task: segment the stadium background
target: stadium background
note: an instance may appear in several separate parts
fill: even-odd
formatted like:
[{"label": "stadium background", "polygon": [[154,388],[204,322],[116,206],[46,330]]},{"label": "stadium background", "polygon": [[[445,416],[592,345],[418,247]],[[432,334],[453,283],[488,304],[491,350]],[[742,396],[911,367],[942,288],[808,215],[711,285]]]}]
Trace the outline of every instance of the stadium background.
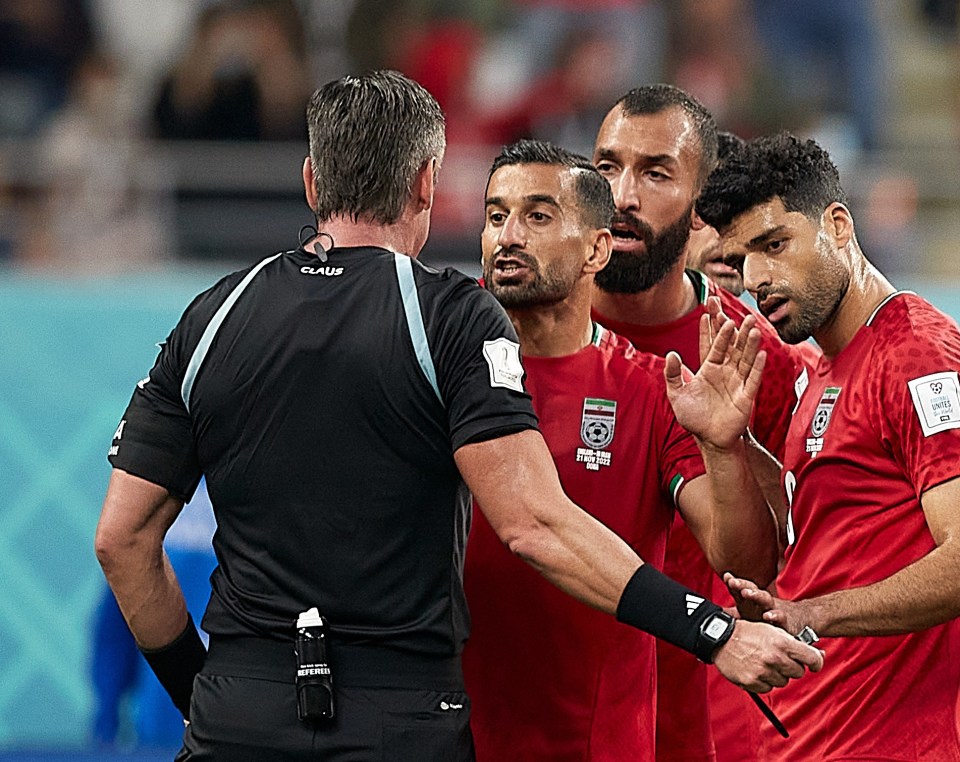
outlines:
[{"label": "stadium background", "polygon": [[[314,86],[344,73],[373,66],[397,67],[428,85],[448,112],[450,144],[442,173],[434,232],[423,259],[477,273],[485,170],[501,143],[526,135],[544,136],[587,153],[596,127],[611,102],[630,86],[649,81],[674,81],[701,98],[716,113],[720,127],[749,136],[785,127],[821,140],[839,162],[866,254],[900,287],[913,288],[960,319],[960,272],[955,257],[960,228],[960,51],[956,2],[938,0],[757,1],[426,0],[249,0],[217,3],[189,0],[0,0],[0,759],[104,759],[109,752],[91,748],[90,632],[94,606],[103,584],[92,550],[92,538],[108,475],[106,448],[133,386],[151,366],[156,349],[192,296],[231,270],[296,243],[298,228],[311,220],[301,197],[299,170],[305,150],[301,106]],[[188,88],[206,65],[220,73],[213,87],[228,96],[209,109],[217,118],[203,127],[160,106],[164,82]],[[265,59],[276,65],[287,91],[263,107],[273,74],[261,72]],[[170,754],[137,750],[128,730],[117,752],[127,758],[169,758]],[[190,59],[199,41],[224,52],[219,61]],[[260,104],[260,121],[244,120]]]}]

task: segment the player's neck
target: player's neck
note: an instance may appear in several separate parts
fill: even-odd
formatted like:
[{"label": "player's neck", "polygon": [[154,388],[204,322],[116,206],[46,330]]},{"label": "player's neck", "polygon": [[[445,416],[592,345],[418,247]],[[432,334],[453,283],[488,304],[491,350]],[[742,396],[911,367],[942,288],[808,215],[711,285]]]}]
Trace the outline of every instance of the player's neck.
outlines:
[{"label": "player's neck", "polygon": [[856,258],[851,275],[850,284],[830,319],[814,332],[814,337],[826,357],[833,358],[846,347],[880,304],[897,289],[874,267],[861,256]]},{"label": "player's neck", "polygon": [[572,294],[562,302],[548,306],[538,306],[527,309],[509,309],[508,313],[518,334],[522,355],[537,357],[561,357],[574,354],[592,342],[593,326],[590,314],[590,290],[586,288],[577,294]]},{"label": "player's neck", "polygon": [[592,306],[599,314],[614,321],[637,325],[659,325],[675,321],[694,310],[699,302],[695,286],[685,273],[682,260],[665,278],[646,291],[630,294],[608,293],[594,286]]}]

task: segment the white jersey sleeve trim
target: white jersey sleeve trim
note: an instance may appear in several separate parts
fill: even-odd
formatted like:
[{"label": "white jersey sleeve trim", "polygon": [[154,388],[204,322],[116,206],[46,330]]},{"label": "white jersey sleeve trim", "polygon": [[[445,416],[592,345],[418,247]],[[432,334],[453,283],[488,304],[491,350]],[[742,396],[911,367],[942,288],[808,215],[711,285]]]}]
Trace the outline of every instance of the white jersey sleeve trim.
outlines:
[{"label": "white jersey sleeve trim", "polygon": [[181,396],[188,413],[190,410],[190,400],[192,389],[198,373],[205,359],[215,337],[228,314],[246,288],[256,275],[268,264],[282,255],[282,252],[265,259],[256,265],[238,284],[219,308],[206,327],[197,346],[194,351],[187,366],[181,388]]},{"label": "white jersey sleeve trim", "polygon": [[442,405],[443,399],[440,392],[424,325],[413,270],[412,259],[405,254],[395,253],[395,266],[407,323],[417,360],[423,372]]}]

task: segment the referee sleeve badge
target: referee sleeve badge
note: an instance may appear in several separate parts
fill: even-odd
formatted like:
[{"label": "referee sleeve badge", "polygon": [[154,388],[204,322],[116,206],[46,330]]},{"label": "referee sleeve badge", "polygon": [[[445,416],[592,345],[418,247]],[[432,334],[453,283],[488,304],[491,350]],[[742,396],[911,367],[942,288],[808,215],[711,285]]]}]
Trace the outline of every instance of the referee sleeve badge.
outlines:
[{"label": "referee sleeve badge", "polygon": [[520,348],[519,344],[502,337],[497,339],[484,341],[482,352],[488,367],[491,387],[500,387],[523,393],[524,390],[522,383],[524,372],[520,357]]}]

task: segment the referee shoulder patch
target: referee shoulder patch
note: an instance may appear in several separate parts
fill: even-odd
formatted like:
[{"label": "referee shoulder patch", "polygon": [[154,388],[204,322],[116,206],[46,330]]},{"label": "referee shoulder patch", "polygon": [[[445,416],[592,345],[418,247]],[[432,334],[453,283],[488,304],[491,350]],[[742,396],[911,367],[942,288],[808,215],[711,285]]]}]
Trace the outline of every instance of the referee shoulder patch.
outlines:
[{"label": "referee shoulder patch", "polygon": [[484,341],[482,350],[483,356],[488,366],[491,387],[500,387],[520,392],[524,391],[522,381],[524,372],[520,357],[520,345],[506,338],[502,337],[497,339]]}]

